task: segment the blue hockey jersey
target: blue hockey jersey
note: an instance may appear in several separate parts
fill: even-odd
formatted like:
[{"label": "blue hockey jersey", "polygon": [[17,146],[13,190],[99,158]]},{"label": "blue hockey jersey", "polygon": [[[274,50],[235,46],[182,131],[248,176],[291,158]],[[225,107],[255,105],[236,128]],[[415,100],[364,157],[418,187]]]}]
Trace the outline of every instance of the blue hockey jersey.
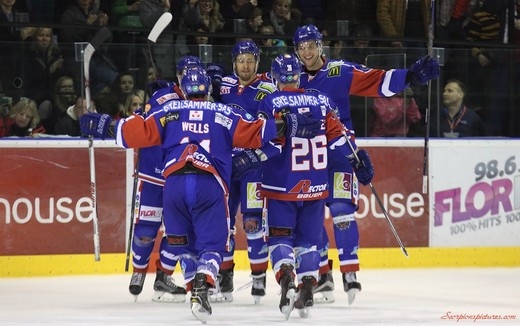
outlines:
[{"label": "blue hockey jersey", "polygon": [[346,142],[344,135],[348,132],[338,118],[334,110],[335,104],[328,96],[321,92],[306,92],[302,89],[287,88],[269,95],[260,103],[259,112],[266,115],[270,119],[278,117],[287,113],[300,113],[323,121],[322,129],[318,135],[311,139],[307,139],[294,137],[286,140],[283,146],[281,154],[270,158],[262,164],[263,177],[262,182],[262,196],[270,198],[291,201],[303,201],[327,198],[329,190],[328,179],[328,149],[340,151],[344,155],[353,154]]},{"label": "blue hockey jersey", "polygon": [[126,148],[136,148],[160,145],[164,154],[164,165],[163,176],[165,177],[185,166],[188,161],[196,167],[211,173],[217,178],[227,194],[231,177],[231,170],[232,162],[231,153],[233,146],[245,148],[258,148],[271,139],[276,138],[277,130],[275,121],[261,119],[250,121],[244,119],[242,115],[234,109],[221,103],[213,103],[206,101],[172,100],[161,105],[156,111],[145,118],[141,116],[133,116],[118,121],[116,125],[116,144]]},{"label": "blue hockey jersey", "polygon": [[349,96],[352,95],[372,97],[387,97],[392,96],[404,90],[406,86],[406,81],[407,69],[392,69],[387,71],[379,69],[368,68],[359,64],[338,60],[325,60],[324,65],[315,74],[307,71],[302,71],[300,78],[300,87],[306,90],[319,91],[326,93],[338,106],[339,114],[342,122],[347,128],[352,130],[352,124],[350,112],[350,105]]}]

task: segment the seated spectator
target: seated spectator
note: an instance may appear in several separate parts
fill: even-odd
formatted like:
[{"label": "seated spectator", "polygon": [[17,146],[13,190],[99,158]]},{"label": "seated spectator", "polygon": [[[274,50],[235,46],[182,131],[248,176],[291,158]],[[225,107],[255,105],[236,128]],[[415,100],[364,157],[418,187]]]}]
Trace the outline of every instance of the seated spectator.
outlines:
[{"label": "seated spectator", "polygon": [[300,11],[292,7],[292,0],[273,0],[271,9],[268,15],[264,21],[269,23],[273,25],[275,31],[275,35],[286,35],[292,38],[298,26],[302,25],[302,16]]},{"label": "seated spectator", "polygon": [[135,111],[139,109],[143,109],[145,101],[145,92],[142,90],[137,90],[128,95],[126,101],[125,100],[124,112],[122,112],[122,116],[123,118],[131,116]]},{"label": "seated spectator", "polygon": [[127,97],[130,94],[135,90],[135,79],[133,73],[126,71],[119,74],[110,86],[109,89],[106,89],[100,93],[110,92],[115,95],[120,106],[123,108]]},{"label": "seated spectator", "polygon": [[99,10],[99,7],[95,5],[95,1],[81,0],[77,0],[73,3],[61,14],[61,24],[65,26],[61,31],[60,42],[64,43],[87,42],[91,40],[96,33],[96,29],[90,28],[95,26],[100,27],[108,25],[108,20],[109,18],[107,14]]},{"label": "seated spectator", "polygon": [[51,99],[43,101],[38,107],[39,116],[45,128],[50,135],[55,131],[55,125],[59,119],[66,115],[67,108],[75,103],[76,94],[74,84],[74,80],[69,76],[62,76],[56,81]]},{"label": "seated spectator", "polygon": [[430,131],[434,133],[438,132],[440,137],[453,138],[488,136],[488,132],[487,127],[479,115],[471,109],[465,106],[464,101],[466,90],[465,86],[460,80],[454,79],[446,81],[443,94],[443,106],[440,112],[439,123],[438,127],[433,126]]},{"label": "seated spectator", "polygon": [[382,97],[373,99],[373,110],[375,114],[374,126],[370,135],[372,137],[405,137],[409,134],[410,124],[414,124],[420,121],[421,117],[418,107],[413,96],[413,92],[410,88],[406,88],[405,92],[399,93],[391,97]]},{"label": "seated spectator", "polygon": [[52,43],[52,38],[53,32],[52,28],[46,27],[37,27],[34,30],[28,50],[25,54],[25,67],[24,85],[25,95],[30,98],[35,100],[36,103],[39,104],[46,100],[51,100],[53,92],[53,86],[58,78],[65,74],[64,61],[61,50],[57,45]]},{"label": "seated spectator", "polygon": [[246,26],[247,33],[253,34],[257,34],[259,31],[261,25],[262,27],[263,21],[263,14],[262,10],[256,7],[251,10],[247,19]]},{"label": "seated spectator", "polygon": [[225,32],[231,33],[235,32],[234,29],[234,19],[242,19],[247,20],[250,16],[251,11],[256,8],[261,11],[261,9],[257,8],[258,2],[257,0],[233,0],[231,1],[223,1],[222,12],[223,17],[225,22]]},{"label": "seated spectator", "polygon": [[189,50],[188,54],[190,55],[199,56],[199,45],[202,45],[211,44],[209,36],[209,28],[205,25],[201,23],[194,31],[197,32],[202,33],[202,35],[192,35],[186,36],[186,38],[187,46]]},{"label": "seated spectator", "polygon": [[36,103],[32,100],[28,98],[22,98],[12,107],[7,116],[0,120],[0,137],[33,137],[39,134],[45,134],[45,128],[40,124],[40,120]]},{"label": "seated spectator", "polygon": [[[74,137],[78,137],[81,136],[80,124],[79,120],[82,115],[88,112],[86,106],[86,100],[84,97],[78,96],[74,105],[70,106],[66,111],[66,115],[59,120],[56,125],[54,130],[54,134],[59,135],[66,135]],[[95,104],[91,101],[90,111],[95,112]]]},{"label": "seated spectator", "polygon": [[195,30],[201,23],[205,25],[209,28],[210,33],[218,32],[223,30],[224,26],[224,19],[222,14],[220,11],[220,7],[219,3],[215,0],[200,0],[197,2],[190,1],[185,7],[183,11],[183,17],[185,26],[190,30]]},{"label": "seated spectator", "polygon": [[273,25],[267,24],[263,24],[259,29],[259,34],[264,35],[258,43],[260,50],[261,56],[260,54],[261,59],[259,65],[259,72],[263,72],[270,71],[271,67],[271,61],[275,58],[280,54],[286,53],[287,46],[284,40],[273,38],[274,34],[275,34]]}]

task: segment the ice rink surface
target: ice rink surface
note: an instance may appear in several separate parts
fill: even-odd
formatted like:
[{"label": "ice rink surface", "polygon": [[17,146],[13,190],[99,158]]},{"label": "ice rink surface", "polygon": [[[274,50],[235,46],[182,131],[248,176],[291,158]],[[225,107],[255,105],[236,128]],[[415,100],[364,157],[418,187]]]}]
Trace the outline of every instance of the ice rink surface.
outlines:
[{"label": "ice rink surface", "polygon": [[[236,290],[250,281],[248,272],[240,271],[235,273],[234,303],[212,303],[213,313],[206,325],[438,325],[520,325],[520,268],[441,268],[437,269],[371,269],[358,272],[358,279],[364,288],[350,307],[347,303],[347,297],[342,288],[341,276],[337,270],[334,275],[336,285],[335,294],[336,302],[331,304],[316,304],[313,308],[309,319],[301,319],[295,310],[287,321],[278,309],[279,287],[275,282],[272,270],[268,274],[267,294],[259,305],[254,304],[249,288]],[[117,275],[44,277],[32,278],[0,278],[0,325],[203,325],[191,313],[188,294],[186,303],[157,303],[151,301],[155,274],[148,274],[144,290],[136,302],[128,290],[130,273]],[[181,275],[174,275],[178,284],[182,279]],[[499,319],[474,319],[479,316],[483,318],[503,318]],[[513,316],[517,319],[505,319]]]}]

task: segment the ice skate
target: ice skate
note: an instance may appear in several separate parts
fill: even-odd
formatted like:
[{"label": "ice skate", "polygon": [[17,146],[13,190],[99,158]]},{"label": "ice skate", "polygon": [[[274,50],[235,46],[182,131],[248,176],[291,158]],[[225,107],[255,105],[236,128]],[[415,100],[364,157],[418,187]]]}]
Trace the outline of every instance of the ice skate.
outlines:
[{"label": "ice skate", "polygon": [[311,276],[304,276],[302,279],[302,283],[298,289],[298,298],[294,304],[294,308],[298,309],[299,316],[303,318],[310,318],[310,311],[312,306],[314,302],[313,297],[313,289],[316,283],[316,279]]},{"label": "ice skate", "polygon": [[154,286],[155,291],[151,299],[156,302],[166,302],[181,303],[185,302],[186,298],[186,291],[184,287],[179,286],[174,283],[175,282],[173,278],[162,271],[158,269],[157,272],[155,281]]},{"label": "ice skate", "polygon": [[210,286],[206,281],[206,274],[202,273],[197,273],[193,281],[193,285],[191,293],[191,308],[192,314],[204,324],[206,323],[212,313],[212,309],[210,303],[208,299],[208,290]]},{"label": "ice skate", "polygon": [[357,283],[356,273],[354,272],[348,272],[342,274],[344,290],[347,293],[348,297],[348,304],[351,305],[354,301],[356,296],[361,290],[361,285],[358,281]]},{"label": "ice skate", "polygon": [[279,306],[280,311],[285,315],[285,319],[288,320],[291,312],[293,309],[296,296],[296,288],[294,282],[293,266],[286,264],[282,264],[280,271],[281,275],[279,282],[281,289],[281,294]]},{"label": "ice skate", "polygon": [[335,301],[334,292],[334,282],[332,273],[332,269],[326,273],[320,275],[319,280],[313,290],[313,294],[319,294],[319,296],[315,297],[314,300],[317,303],[332,303]]},{"label": "ice skate", "polygon": [[211,302],[233,302],[233,293],[232,293],[234,289],[233,280],[234,273],[233,268],[225,270],[220,270],[217,279],[216,286],[214,289],[210,289],[209,294],[209,298]]},{"label": "ice skate", "polygon": [[131,279],[131,281],[129,287],[129,292],[135,297],[135,301],[137,301],[138,296],[142,291],[146,276],[146,272],[133,272]]},{"label": "ice skate", "polygon": [[259,304],[262,297],[265,296],[266,282],[266,273],[264,272],[252,272],[251,276],[253,280],[252,281],[251,294],[254,298],[255,304]]}]

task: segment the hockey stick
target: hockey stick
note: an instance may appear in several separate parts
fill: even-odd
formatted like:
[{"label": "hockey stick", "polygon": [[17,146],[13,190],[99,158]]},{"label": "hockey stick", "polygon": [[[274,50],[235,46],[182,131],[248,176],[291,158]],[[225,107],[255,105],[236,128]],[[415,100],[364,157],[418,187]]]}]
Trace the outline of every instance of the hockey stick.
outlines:
[{"label": "hockey stick", "polygon": [[[138,175],[140,160],[140,152],[138,149],[137,153],[137,157],[134,170],[134,175],[132,197],[132,206],[130,218],[129,233],[127,241],[126,255],[125,264],[125,273],[129,268],[131,245],[135,216],[139,205],[136,201],[136,197],[138,182]],[[148,36],[148,53],[150,64],[154,70],[157,75],[158,73],[153,57],[152,45],[156,43],[157,39],[167,26],[169,25],[173,18],[172,13],[166,12],[161,15],[161,16],[154,25]]]},{"label": "hockey stick", "polygon": [[[375,188],[370,181],[369,186],[374,196],[384,215],[393,234],[399,245],[401,250],[406,257],[408,257],[408,253],[399,236],[392,222],[391,221],[382,201],[379,196]],[[363,162],[359,158],[348,136],[344,132],[343,136],[345,137],[346,141],[353,153],[356,160],[356,164],[363,166]]]},{"label": "hockey stick", "polygon": [[[425,113],[425,128],[424,147],[423,170],[423,176],[422,193],[427,195],[428,191],[428,178],[429,168],[428,164],[429,156],[429,141],[431,106],[431,80],[428,81],[427,103],[427,107]],[[428,36],[428,42],[427,49],[430,59],[433,55],[434,22],[435,7],[435,0],[431,0],[430,16]]]},{"label": "hockey stick", "polygon": [[[92,56],[102,43],[111,37],[111,31],[106,27],[102,27],[96,34],[86,47],[83,54],[83,65],[85,97],[86,103],[86,108],[89,113],[91,112],[90,102],[91,98],[90,89],[90,72],[89,74],[90,63]],[[92,215],[93,227],[93,235],[94,247],[95,261],[100,261],[100,243],[98,219],[97,204],[97,192],[95,168],[95,161],[93,141],[93,136],[88,136],[89,146],[89,159],[90,177],[91,197],[93,204],[93,211]]]}]

